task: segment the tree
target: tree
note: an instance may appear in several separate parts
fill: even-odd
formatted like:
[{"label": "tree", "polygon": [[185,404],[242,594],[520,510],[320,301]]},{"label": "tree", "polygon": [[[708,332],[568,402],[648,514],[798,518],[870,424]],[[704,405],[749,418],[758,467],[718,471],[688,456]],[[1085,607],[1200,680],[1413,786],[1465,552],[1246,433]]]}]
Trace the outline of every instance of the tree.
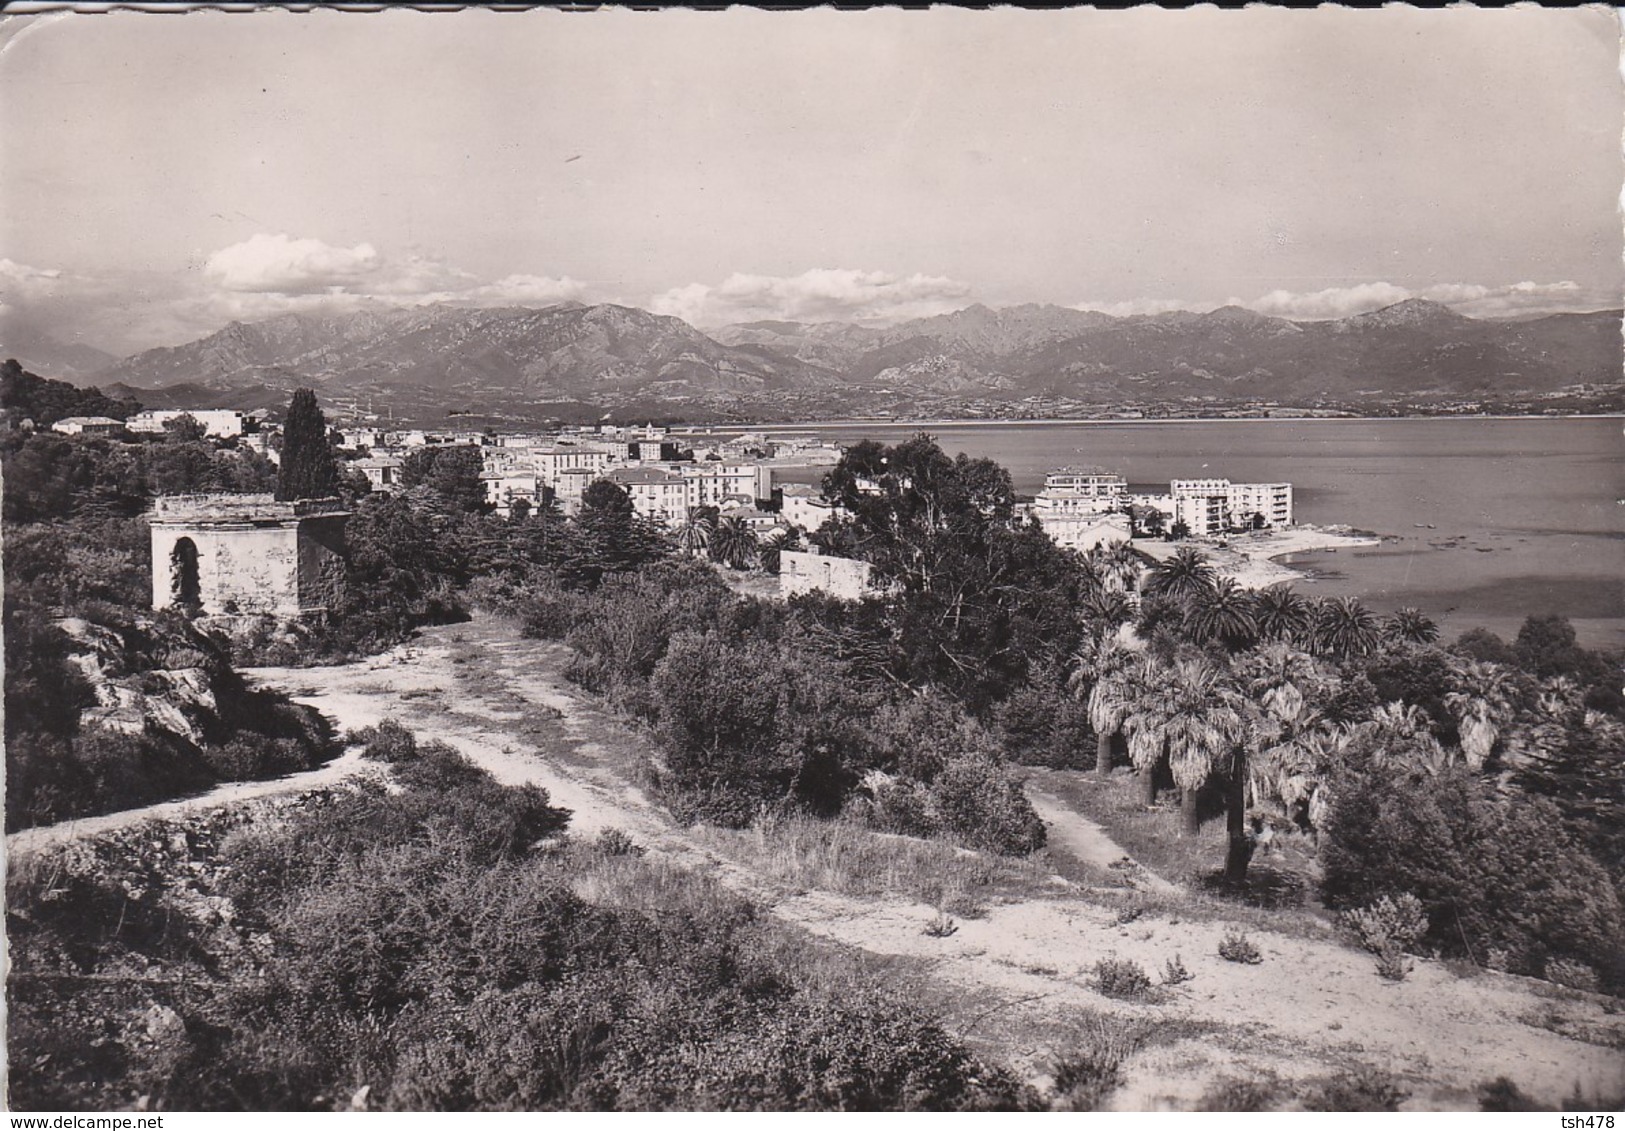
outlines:
[{"label": "tree", "polygon": [[1159,712],[1158,723],[1166,742],[1170,767],[1181,794],[1183,827],[1192,836],[1199,830],[1198,793],[1220,765],[1228,765],[1229,760],[1240,748],[1242,729],[1238,698],[1220,669],[1204,661],[1182,661],[1175,667],[1164,708]]},{"label": "tree", "polygon": [[689,556],[699,558],[706,556],[713,536],[713,525],[710,519],[700,513],[693,513],[678,532],[676,541],[678,549]]},{"label": "tree", "polygon": [[1097,740],[1096,773],[1103,777],[1111,772],[1114,741],[1134,700],[1131,684],[1133,666],[1139,657],[1111,636],[1098,642],[1092,650],[1081,655],[1071,681],[1072,692],[1085,700],[1090,724]]},{"label": "tree", "polygon": [[726,515],[718,521],[715,532],[711,539],[710,552],[714,560],[740,570],[749,568],[756,560],[759,541],[754,531],[740,518]]},{"label": "tree", "polygon": [[1199,597],[1206,598],[1213,593],[1217,575],[1205,556],[1193,547],[1182,547],[1170,557],[1160,562],[1153,568],[1145,586],[1145,596],[1165,598],[1181,604]]},{"label": "tree", "polygon": [[1401,609],[1395,609],[1392,616],[1384,618],[1382,624],[1382,636],[1384,640],[1397,644],[1431,644],[1439,638],[1439,626],[1433,623],[1421,609],[1414,609],[1407,605]]},{"label": "tree", "polygon": [[468,444],[436,448],[424,448],[409,454],[402,466],[402,486],[408,489],[425,485],[455,511],[467,514],[481,514],[489,510],[482,473],[484,462],[481,450]]},{"label": "tree", "polygon": [[193,442],[202,441],[207,438],[207,431],[204,425],[194,416],[187,412],[165,420],[164,427],[167,439],[182,442]]},{"label": "tree", "polygon": [[1277,584],[1264,588],[1255,596],[1255,609],[1258,632],[1261,639],[1297,644],[1306,643],[1314,619],[1310,603],[1287,585]]},{"label": "tree", "polygon": [[1168,541],[1183,541],[1191,537],[1192,531],[1188,523],[1183,520],[1176,520],[1168,530],[1166,536]]},{"label": "tree", "polygon": [[1192,637],[1201,642],[1219,642],[1230,652],[1239,652],[1252,645],[1257,636],[1256,606],[1252,594],[1243,588],[1232,578],[1218,578],[1208,593],[1198,593],[1186,599],[1186,626]]},{"label": "tree", "polygon": [[308,388],[294,392],[283,429],[283,442],[276,497],[286,501],[310,498],[322,498],[335,495],[337,486],[337,466],[329,443],[325,418],[317,404],[315,393]]},{"label": "tree", "polygon": [[1479,771],[1495,751],[1500,736],[1513,715],[1514,688],[1510,670],[1498,665],[1467,661],[1452,673],[1454,689],[1445,696],[1445,703],[1456,719],[1462,753],[1469,769]]},{"label": "tree", "polygon": [[1380,627],[1374,614],[1355,598],[1343,597],[1320,602],[1315,611],[1311,637],[1316,653],[1342,660],[1367,655],[1375,650],[1380,640]]}]

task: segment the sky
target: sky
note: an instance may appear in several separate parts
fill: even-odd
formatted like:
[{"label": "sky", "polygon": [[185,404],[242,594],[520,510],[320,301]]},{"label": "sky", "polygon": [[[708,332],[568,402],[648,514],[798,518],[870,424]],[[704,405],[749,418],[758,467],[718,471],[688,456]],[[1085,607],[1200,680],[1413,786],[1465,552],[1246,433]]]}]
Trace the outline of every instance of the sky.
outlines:
[{"label": "sky", "polygon": [[0,19],[0,316],[117,354],[193,340],[237,319],[404,304],[521,305],[613,301],[686,318],[703,328],[762,318],[887,322],[983,304],[1042,302],[1122,314],[1239,304],[1293,318],[1336,318],[1420,295],[1486,317],[1619,306],[1622,292],[1620,25],[1612,10],[1320,9],[1065,11],[596,11],[56,13]]}]

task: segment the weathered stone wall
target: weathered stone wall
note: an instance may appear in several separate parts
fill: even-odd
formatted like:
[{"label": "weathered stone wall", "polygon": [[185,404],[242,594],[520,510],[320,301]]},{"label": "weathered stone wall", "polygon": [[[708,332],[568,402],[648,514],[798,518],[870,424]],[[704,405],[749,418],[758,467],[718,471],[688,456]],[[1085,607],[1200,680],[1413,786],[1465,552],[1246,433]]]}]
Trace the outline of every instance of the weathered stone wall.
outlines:
[{"label": "weathered stone wall", "polygon": [[198,550],[199,594],[203,611],[210,613],[260,613],[295,617],[301,612],[299,535],[295,524],[252,526],[197,524],[156,524],[152,525],[153,608],[167,608],[174,600],[173,551],[180,538],[190,538]]},{"label": "weathered stone wall", "polygon": [[871,567],[864,561],[798,551],[782,551],[779,580],[781,596],[786,598],[818,589],[843,599],[856,600],[875,592],[869,588]]},{"label": "weathered stone wall", "polygon": [[298,595],[300,610],[304,612],[329,611],[337,606],[343,595],[345,576],[346,548],[345,535],[346,515],[332,515],[299,519],[298,527],[299,534]]}]

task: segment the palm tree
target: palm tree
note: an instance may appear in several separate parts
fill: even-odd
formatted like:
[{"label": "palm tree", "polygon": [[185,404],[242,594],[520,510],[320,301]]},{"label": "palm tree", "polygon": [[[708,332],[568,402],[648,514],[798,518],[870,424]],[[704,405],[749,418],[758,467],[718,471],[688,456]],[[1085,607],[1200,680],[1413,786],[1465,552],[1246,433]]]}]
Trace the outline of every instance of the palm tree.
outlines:
[{"label": "palm tree", "polygon": [[677,534],[677,545],[681,551],[694,557],[704,557],[711,543],[713,534],[713,526],[708,518],[698,515],[692,515],[685,523]]},{"label": "palm tree", "polygon": [[1461,751],[1468,766],[1475,771],[1481,769],[1493,752],[1503,729],[1513,716],[1513,688],[1510,670],[1497,664],[1467,660],[1452,671],[1453,690],[1445,695],[1445,704],[1457,720]]},{"label": "palm tree", "polygon": [[1124,702],[1120,714],[1120,730],[1126,742],[1128,755],[1141,781],[1143,802],[1148,806],[1156,801],[1156,776],[1166,752],[1166,739],[1160,727],[1160,719],[1165,706],[1165,691],[1169,670],[1152,655],[1146,655],[1122,673],[1120,694]]},{"label": "palm tree", "polygon": [[1437,641],[1439,637],[1439,627],[1419,610],[1413,607],[1401,607],[1383,621],[1382,632],[1384,639],[1391,642],[1424,645]]},{"label": "palm tree", "polygon": [[771,534],[761,542],[758,548],[758,564],[763,571],[770,574],[776,574],[780,572],[783,551],[795,548],[794,536],[792,532],[783,528],[775,528]]},{"label": "palm tree", "polygon": [[1316,653],[1342,660],[1369,654],[1375,650],[1380,640],[1380,629],[1376,616],[1355,598],[1343,597],[1319,602],[1315,612],[1311,637]]},{"label": "palm tree", "polygon": [[1131,672],[1137,656],[1113,637],[1105,637],[1091,651],[1081,656],[1071,679],[1073,695],[1085,698],[1091,726],[1097,737],[1096,773],[1104,778],[1112,768],[1113,743],[1134,700]]},{"label": "palm tree", "polygon": [[1201,641],[1218,641],[1234,653],[1251,645],[1257,636],[1256,604],[1253,595],[1242,587],[1232,578],[1224,577],[1214,582],[1210,593],[1192,595],[1186,602],[1186,626],[1194,638]]},{"label": "palm tree", "polygon": [[742,570],[748,568],[756,558],[758,547],[758,540],[754,531],[741,519],[731,516],[722,518],[718,521],[710,546],[711,555],[714,560]]},{"label": "palm tree", "polygon": [[1102,581],[1107,589],[1125,593],[1133,593],[1142,568],[1142,557],[1128,542],[1114,541],[1098,546]]},{"label": "palm tree", "polygon": [[1169,762],[1176,785],[1180,788],[1184,831],[1193,836],[1199,829],[1198,792],[1222,762],[1235,757],[1243,732],[1238,698],[1219,669],[1203,661],[1181,661],[1176,667],[1160,722],[1167,745]]},{"label": "palm tree", "polygon": [[1312,610],[1308,601],[1286,585],[1278,584],[1267,587],[1255,595],[1255,612],[1259,636],[1264,639],[1298,643],[1305,640],[1313,621]]},{"label": "palm tree", "polygon": [[1432,776],[1449,764],[1450,758],[1433,733],[1429,716],[1418,706],[1396,701],[1380,705],[1373,709],[1367,719],[1356,728],[1355,739],[1362,741],[1369,749],[1374,765],[1418,769]]},{"label": "palm tree", "polygon": [[1212,593],[1217,575],[1203,554],[1193,547],[1182,547],[1171,556],[1155,565],[1145,585],[1145,595],[1152,597],[1163,597],[1181,603],[1196,596],[1206,596]]}]

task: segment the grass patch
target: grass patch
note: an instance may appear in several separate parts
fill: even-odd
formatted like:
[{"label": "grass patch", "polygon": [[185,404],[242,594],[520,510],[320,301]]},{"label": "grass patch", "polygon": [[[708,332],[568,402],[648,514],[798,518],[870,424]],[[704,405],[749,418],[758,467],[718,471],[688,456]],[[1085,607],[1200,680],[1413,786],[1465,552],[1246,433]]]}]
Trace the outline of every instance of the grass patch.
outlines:
[{"label": "grass patch", "polygon": [[967,918],[979,917],[991,901],[1054,896],[1057,890],[1048,873],[1026,861],[988,855],[930,840],[875,832],[850,821],[790,816],[762,819],[744,831],[697,825],[692,831],[696,839],[768,879],[796,890],[818,890],[857,896],[903,896]]}]

